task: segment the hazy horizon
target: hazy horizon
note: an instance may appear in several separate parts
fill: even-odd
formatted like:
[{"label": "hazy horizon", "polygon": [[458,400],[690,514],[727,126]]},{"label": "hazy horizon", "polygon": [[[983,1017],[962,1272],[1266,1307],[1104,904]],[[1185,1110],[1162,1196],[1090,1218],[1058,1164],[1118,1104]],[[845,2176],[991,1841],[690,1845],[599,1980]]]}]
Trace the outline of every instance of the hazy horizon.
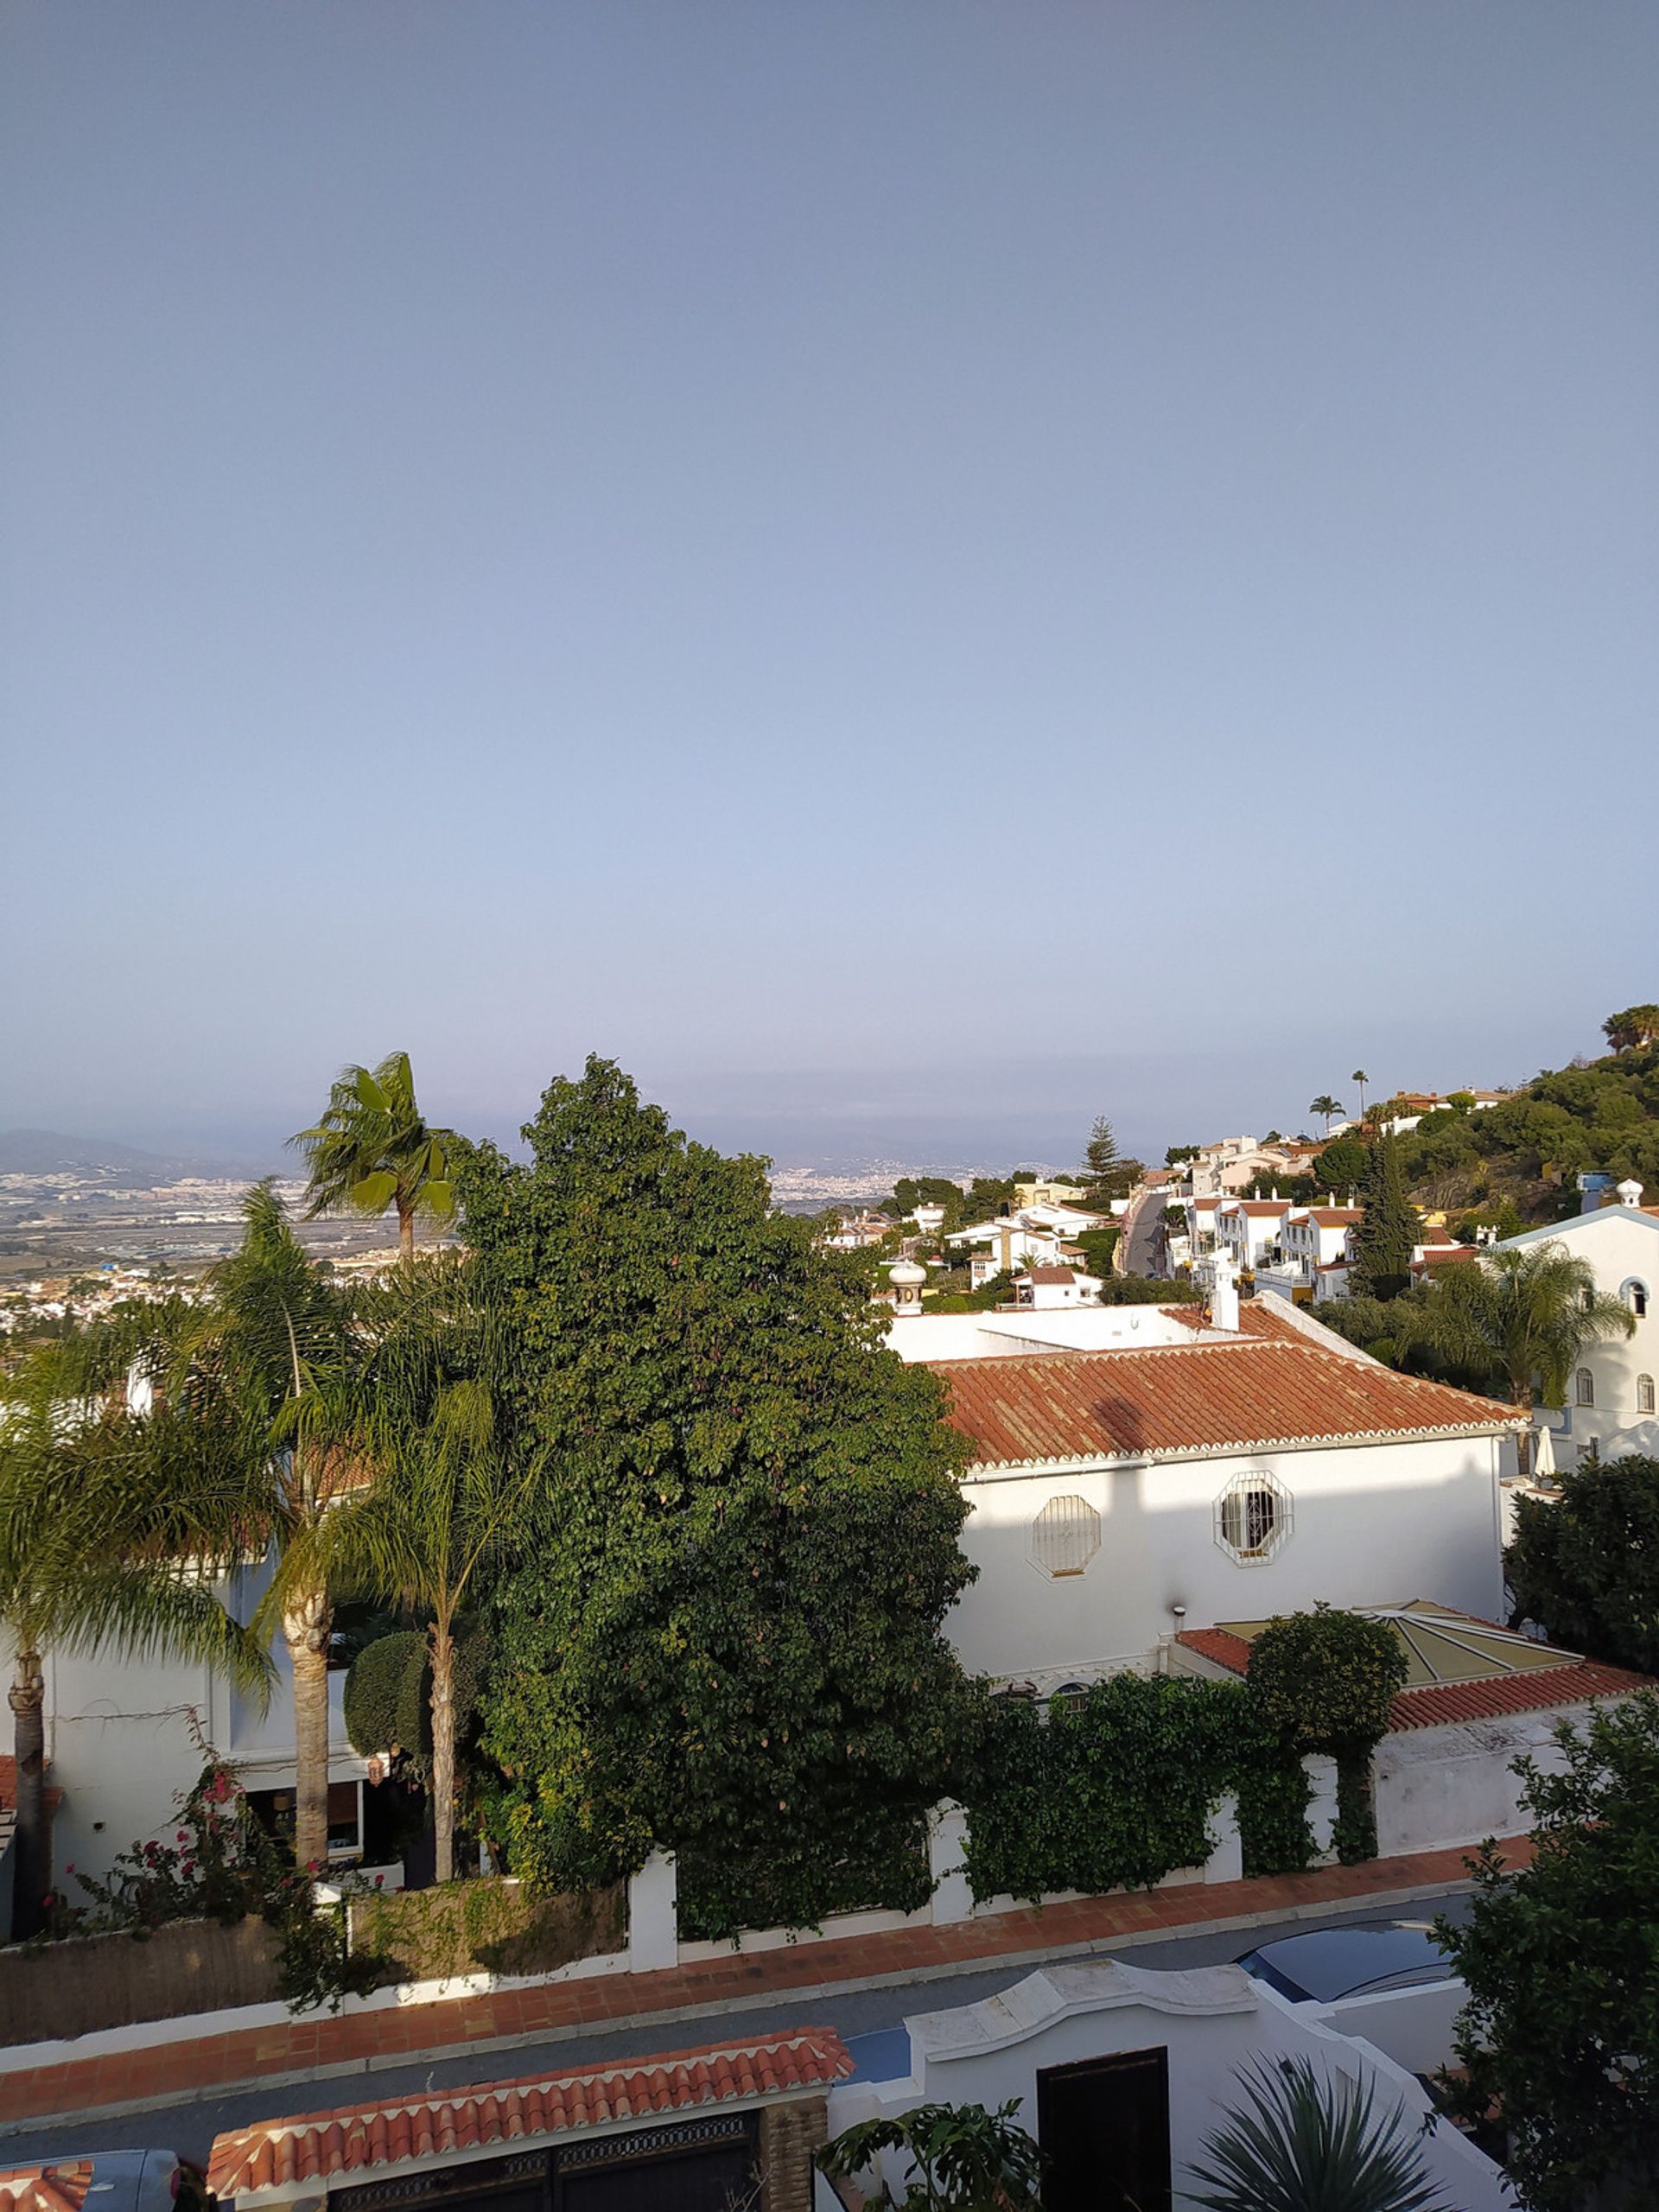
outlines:
[{"label": "hazy horizon", "polygon": [[10,523],[0,548],[0,712],[6,731],[0,1124],[274,1161],[343,1064],[408,1048],[432,1119],[506,1137],[589,1049],[616,1058],[693,1134],[778,1160],[1074,1160],[1096,1113],[1137,1154],[1243,1128],[1301,1128],[1319,1092],[1513,1082],[1597,1046],[1605,1014],[1659,992],[1659,944],[1634,804],[1649,780],[1659,673],[1658,11],[1637,0],[1406,0],[1371,11],[1186,0],[364,0],[230,11],[213,0],[15,0],[0,30],[0,396]]}]

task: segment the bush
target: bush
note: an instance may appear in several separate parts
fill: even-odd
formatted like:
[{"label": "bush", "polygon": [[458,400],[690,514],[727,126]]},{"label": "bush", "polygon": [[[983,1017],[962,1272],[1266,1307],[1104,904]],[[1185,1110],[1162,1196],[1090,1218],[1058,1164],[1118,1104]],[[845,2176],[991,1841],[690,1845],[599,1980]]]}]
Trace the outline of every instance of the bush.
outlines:
[{"label": "bush", "polygon": [[1290,1756],[1315,1752],[1334,1757],[1338,1764],[1337,1855],[1346,1864],[1376,1856],[1376,1835],[1370,1783],[1370,1756],[1389,1725],[1393,1699],[1405,1684],[1408,1669],[1399,1640],[1384,1625],[1321,1604],[1314,1611],[1277,1618],[1254,1640],[1248,1680],[1259,1725],[1278,1736]]}]

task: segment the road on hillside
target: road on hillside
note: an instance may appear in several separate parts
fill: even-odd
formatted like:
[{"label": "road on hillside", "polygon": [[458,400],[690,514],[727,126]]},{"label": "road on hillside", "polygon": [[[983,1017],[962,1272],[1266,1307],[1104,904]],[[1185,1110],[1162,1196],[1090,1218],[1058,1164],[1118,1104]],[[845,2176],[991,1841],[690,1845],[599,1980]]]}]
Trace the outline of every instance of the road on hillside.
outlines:
[{"label": "road on hillside", "polygon": [[1122,1232],[1125,1272],[1135,1275],[1153,1276],[1161,1274],[1161,1217],[1165,1199],[1156,1192],[1145,1194],[1133,1201],[1124,1217]]},{"label": "road on hillside", "polygon": [[[785,2031],[798,2025],[832,2026],[846,2039],[864,2079],[893,2079],[908,2062],[901,2024],[906,2015],[956,2008],[1006,1990],[1037,1968],[1031,1961],[960,1975],[829,1994],[786,1996],[741,2012],[707,2012],[689,2018],[660,2015],[645,2024],[599,2035],[585,2031],[538,2044],[460,2056],[194,2101],[118,2119],[81,2124],[69,2120],[19,2135],[0,2132],[0,2169],[68,2154],[142,2146],[169,2149],[205,2165],[215,2134],[264,2120],[299,2116],[439,2088],[517,2078]],[[1467,1914],[1466,1890],[1452,1889],[1409,1901],[1247,1926],[1202,1929],[1181,1936],[1105,1946],[1091,1958],[1121,1957],[1138,1967],[1174,1970],[1229,1962],[1255,1946],[1309,1929],[1392,1917],[1426,1922],[1440,1911],[1459,1921]]]}]

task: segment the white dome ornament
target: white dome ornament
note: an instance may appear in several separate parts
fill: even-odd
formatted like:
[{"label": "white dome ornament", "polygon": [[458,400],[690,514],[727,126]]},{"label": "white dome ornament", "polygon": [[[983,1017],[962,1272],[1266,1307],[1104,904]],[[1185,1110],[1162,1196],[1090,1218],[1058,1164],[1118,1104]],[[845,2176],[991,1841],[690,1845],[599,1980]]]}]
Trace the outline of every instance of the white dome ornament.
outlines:
[{"label": "white dome ornament", "polygon": [[893,1289],[896,1318],[917,1316],[922,1313],[922,1288],[927,1279],[925,1268],[913,1261],[899,1260],[888,1269],[888,1280]]}]

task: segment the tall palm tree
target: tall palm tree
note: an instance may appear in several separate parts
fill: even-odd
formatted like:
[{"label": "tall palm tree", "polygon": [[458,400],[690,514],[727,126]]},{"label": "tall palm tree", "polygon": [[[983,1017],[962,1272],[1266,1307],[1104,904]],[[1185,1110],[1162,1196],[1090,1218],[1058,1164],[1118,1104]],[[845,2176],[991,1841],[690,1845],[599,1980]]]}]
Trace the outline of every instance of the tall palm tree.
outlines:
[{"label": "tall palm tree", "polygon": [[1360,1119],[1363,1119],[1365,1111],[1364,1091],[1365,1087],[1370,1079],[1366,1071],[1362,1069],[1357,1069],[1351,1076],[1351,1080],[1358,1087]]},{"label": "tall palm tree", "polygon": [[130,1424],[128,1448],[159,1494],[192,1498],[203,1538],[223,1566],[273,1554],[281,1573],[281,1611],[266,1597],[250,1625],[264,1640],[279,1629],[291,1667],[296,1762],[296,1857],[302,1868],[326,1859],[328,1750],[327,1669],[332,1625],[332,1598],[315,1553],[318,1533],[331,1507],[363,1478],[344,1441],[339,1408],[349,1374],[364,1355],[348,1293],[309,1260],[294,1235],[283,1205],[267,1181],[251,1190],[244,1202],[245,1235],[238,1250],[207,1274],[201,1300],[156,1308],[149,1339],[137,1346],[111,1332],[114,1357],[130,1359],[156,1385],[156,1412]]},{"label": "tall palm tree", "polygon": [[448,1158],[453,1133],[429,1126],[419,1113],[408,1053],[397,1052],[371,1071],[357,1065],[345,1068],[332,1087],[329,1103],[318,1124],[289,1140],[306,1155],[308,1169],[307,1218],[345,1210],[377,1217],[394,1205],[397,1214],[401,1249],[406,1258],[413,1254],[416,1216],[447,1223],[456,1211]]},{"label": "tall palm tree", "polygon": [[1327,1093],[1316,1097],[1311,1103],[1309,1109],[1310,1113],[1320,1115],[1324,1117],[1328,1135],[1332,1121],[1344,1111],[1341,1103]]},{"label": "tall palm tree", "polygon": [[[486,1566],[500,1553],[525,1503],[535,1476],[535,1466],[514,1468],[503,1449],[494,1397],[508,1339],[495,1317],[480,1303],[475,1265],[468,1255],[439,1255],[419,1268],[407,1268],[359,1303],[358,1320],[370,1350],[353,1385],[350,1447],[372,1471],[372,1481],[324,1518],[311,1551],[329,1587],[390,1600],[425,1623],[431,1676],[432,1777],[437,1880],[452,1878],[455,1785],[454,1634]],[[291,1549],[272,1593],[280,1605],[288,1573],[310,1572],[311,1558]]]},{"label": "tall palm tree", "polygon": [[1425,2171],[1422,2151],[1408,2129],[1403,2107],[1378,2111],[1376,2087],[1318,2072],[1306,2057],[1282,2059],[1275,2069],[1259,2060],[1240,2072],[1249,2108],[1234,2113],[1203,2142],[1204,2160],[1192,2168],[1192,2178],[1212,2192],[1183,2198],[1207,2212],[1453,2212]]},{"label": "tall palm tree", "polygon": [[[1631,1335],[1636,1319],[1622,1299],[1598,1291],[1592,1267],[1554,1240],[1492,1250],[1473,1264],[1445,1272],[1418,1306],[1400,1306],[1400,1348],[1416,1343],[1459,1367],[1501,1376],[1518,1414],[1529,1414],[1535,1382],[1547,1406],[1563,1405],[1569,1378],[1591,1345],[1613,1337]],[[1522,1433],[1522,1471],[1529,1461],[1529,1439]]]},{"label": "tall palm tree", "polygon": [[0,1628],[15,1651],[9,1700],[13,1714],[17,1797],[12,1936],[20,1941],[37,1932],[54,1876],[44,1808],[44,1653],[48,1648],[135,1659],[162,1651],[204,1662],[263,1699],[270,1668],[260,1643],[236,1622],[217,1595],[210,1556],[214,1516],[210,1486],[156,1483],[153,1459],[134,1433],[147,1424],[107,1391],[86,1394],[80,1344],[46,1347],[10,1376],[0,1416]]}]

